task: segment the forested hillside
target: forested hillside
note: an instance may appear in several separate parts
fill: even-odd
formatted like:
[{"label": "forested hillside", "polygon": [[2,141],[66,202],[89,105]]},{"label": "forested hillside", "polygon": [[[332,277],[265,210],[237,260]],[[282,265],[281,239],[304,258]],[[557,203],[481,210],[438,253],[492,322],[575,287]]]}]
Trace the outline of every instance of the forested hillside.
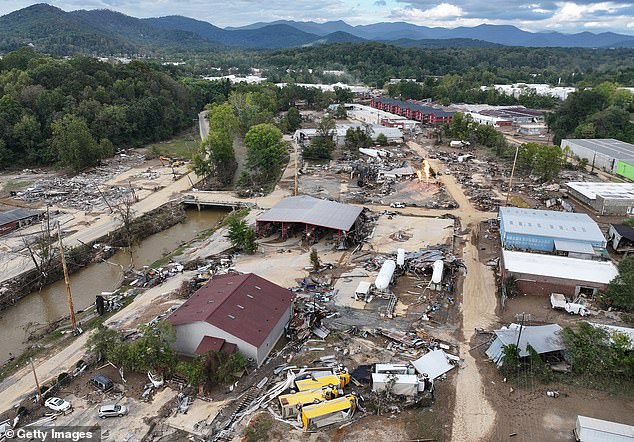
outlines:
[{"label": "forested hillside", "polygon": [[101,157],[111,155],[115,148],[129,147],[168,138],[178,131],[193,124],[193,119],[204,105],[227,96],[226,85],[204,81],[180,80],[167,69],[137,61],[124,65],[114,65],[86,57],[77,57],[64,60],[41,55],[27,48],[9,54],[0,61],[0,167],[17,167],[25,165],[43,165],[57,163],[77,169],[92,165]]}]

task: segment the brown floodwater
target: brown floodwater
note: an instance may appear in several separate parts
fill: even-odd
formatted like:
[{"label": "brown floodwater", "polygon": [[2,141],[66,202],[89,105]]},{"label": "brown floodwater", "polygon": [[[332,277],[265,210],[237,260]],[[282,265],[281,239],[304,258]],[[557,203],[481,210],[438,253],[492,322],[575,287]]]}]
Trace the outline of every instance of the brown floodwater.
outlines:
[{"label": "brown floodwater", "polygon": [[[0,312],[0,365],[9,359],[10,355],[18,357],[30,344],[25,342],[31,324],[38,325],[47,324],[69,314],[64,281],[60,280],[22,298],[14,305]],[[136,268],[148,265],[185,243],[195,238],[197,234],[212,227],[226,215],[227,211],[220,209],[207,209],[200,211],[188,208],[186,221],[146,238],[133,250],[133,261]],[[76,311],[84,310],[94,304],[95,296],[103,292],[112,291],[121,283],[123,276],[122,269],[130,265],[130,255],[128,251],[119,250],[106,262],[93,263],[70,275],[73,303]]]}]

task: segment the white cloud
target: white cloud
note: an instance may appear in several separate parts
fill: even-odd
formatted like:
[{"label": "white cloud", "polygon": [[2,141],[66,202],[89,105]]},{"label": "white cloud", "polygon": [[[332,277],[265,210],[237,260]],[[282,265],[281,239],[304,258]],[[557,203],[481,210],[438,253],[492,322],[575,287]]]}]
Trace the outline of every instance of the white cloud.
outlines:
[{"label": "white cloud", "polygon": [[440,20],[460,17],[464,15],[463,9],[458,6],[448,3],[441,3],[429,9],[412,8],[414,7],[396,9],[392,11],[392,16],[397,16],[403,19],[415,21],[419,21]]}]

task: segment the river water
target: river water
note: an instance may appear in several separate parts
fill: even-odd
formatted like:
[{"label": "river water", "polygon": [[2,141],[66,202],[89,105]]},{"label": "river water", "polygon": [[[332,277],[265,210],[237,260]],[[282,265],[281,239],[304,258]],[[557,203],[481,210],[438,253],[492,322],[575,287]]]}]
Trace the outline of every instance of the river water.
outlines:
[{"label": "river water", "polygon": [[[41,291],[32,293],[19,300],[16,304],[0,312],[0,364],[4,363],[12,354],[17,357],[30,345],[25,341],[30,324],[46,324],[69,314],[64,281],[60,280],[45,287]],[[228,212],[220,209],[207,209],[200,211],[188,208],[186,221],[146,238],[133,250],[133,261],[136,268],[151,264],[183,243],[194,239],[197,234],[214,226]],[[123,277],[122,266],[127,267],[131,261],[129,251],[119,250],[106,262],[94,263],[70,275],[73,303],[76,311],[83,310],[94,304],[95,296],[105,291],[113,291],[120,283]]]}]

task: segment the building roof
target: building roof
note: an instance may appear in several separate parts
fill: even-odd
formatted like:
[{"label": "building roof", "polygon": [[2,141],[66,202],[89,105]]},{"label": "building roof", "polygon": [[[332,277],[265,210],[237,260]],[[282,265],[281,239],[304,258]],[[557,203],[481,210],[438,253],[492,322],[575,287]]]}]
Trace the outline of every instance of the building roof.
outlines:
[{"label": "building roof", "polygon": [[634,348],[634,328],[625,327],[617,326],[606,324],[592,323],[588,323],[592,326],[596,328],[602,329],[606,331],[611,334],[617,332],[624,335],[628,337],[630,341],[630,349]]},{"label": "building roof", "polygon": [[634,183],[622,183],[600,182],[570,182],[565,184],[570,188],[574,190],[591,200],[595,200],[598,195],[606,199],[611,199],[634,200]]},{"label": "building roof", "polygon": [[510,233],[549,237],[589,242],[605,242],[605,238],[598,226],[587,214],[574,213],[507,207],[500,207],[499,212],[504,231]]},{"label": "building roof", "polygon": [[196,292],[180,307],[167,318],[172,325],[176,326],[200,322],[207,322],[244,341],[258,347],[264,342],[285,313],[292,302],[293,295],[290,291],[252,273],[245,274],[230,274],[215,276]]},{"label": "building roof", "polygon": [[520,357],[530,356],[527,350],[528,343],[539,355],[555,351],[560,351],[565,349],[565,347],[559,333],[563,328],[557,324],[551,324],[539,326],[522,326],[518,324],[511,324],[509,327],[494,331],[494,332],[503,345],[517,345],[520,352]]},{"label": "building roof", "polygon": [[[583,439],[586,440],[615,440],[613,439],[603,439],[602,435],[596,434],[594,432],[601,433],[607,433],[626,438],[630,438],[634,441],[634,426],[588,417],[579,415],[577,419],[580,427],[587,430],[591,430],[597,439]],[[584,437],[591,436],[584,432]],[[609,437],[604,435],[603,435],[603,437]],[[617,440],[624,440],[620,438]]]},{"label": "building roof", "polygon": [[421,105],[416,103],[412,103],[404,102],[399,100],[388,98],[375,98],[374,101],[389,104],[393,106],[398,106],[404,109],[409,109],[413,112],[419,111],[424,114],[433,114],[438,117],[454,116],[455,112],[451,111],[447,111],[443,109],[434,107]]},{"label": "building roof", "polygon": [[631,163],[634,162],[634,145],[629,143],[614,139],[562,139],[560,145],[563,148],[572,143],[590,150],[618,160],[623,160]]},{"label": "building roof", "polygon": [[226,353],[231,353],[235,352],[237,348],[237,344],[227,343],[224,339],[215,337],[204,336],[194,353],[197,354],[205,354],[209,352],[214,352],[223,351]]},{"label": "building roof", "polygon": [[618,234],[624,238],[630,240],[630,241],[634,241],[634,228],[631,227],[627,225],[621,224],[613,224],[611,225]]},{"label": "building roof", "polygon": [[361,213],[363,208],[331,201],[318,199],[310,196],[303,195],[288,197],[282,200],[272,208],[261,215],[257,219],[258,222],[278,222],[301,223],[313,225],[338,230],[349,231],[352,227]]},{"label": "building roof", "polygon": [[607,284],[618,275],[618,269],[612,262],[606,261],[599,261],[566,257],[550,255],[539,254],[502,250],[504,266],[508,272],[540,276],[603,284]]},{"label": "building roof", "polygon": [[4,212],[0,212],[0,225],[4,225],[13,222],[41,214],[43,212],[39,211],[25,208],[19,208],[11,210]]},{"label": "building roof", "polygon": [[575,241],[570,241],[557,239],[554,241],[555,249],[558,251],[570,252],[595,255],[595,251],[593,247],[589,244]]}]

